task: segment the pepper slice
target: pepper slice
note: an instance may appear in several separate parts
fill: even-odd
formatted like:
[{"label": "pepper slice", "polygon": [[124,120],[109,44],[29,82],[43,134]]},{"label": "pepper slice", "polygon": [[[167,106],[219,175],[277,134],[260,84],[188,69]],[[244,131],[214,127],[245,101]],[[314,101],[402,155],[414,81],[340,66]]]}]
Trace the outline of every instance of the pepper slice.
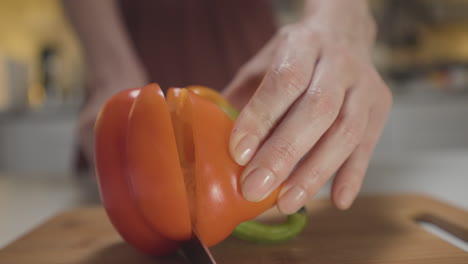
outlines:
[{"label": "pepper slice", "polygon": [[142,89],[135,101],[130,114],[127,132],[127,160],[129,167],[128,175],[136,204],[148,223],[163,236],[176,241],[190,240],[192,230],[189,212],[188,198],[179,161],[179,157],[170,114],[163,93],[157,84],[151,84]]},{"label": "pepper slice", "polygon": [[164,255],[175,251],[180,244],[176,241],[168,239],[154,230],[146,221],[140,211],[135,207],[132,190],[129,187],[129,180],[127,176],[128,164],[126,154],[126,143],[128,124],[128,119],[131,108],[135,99],[140,94],[140,89],[130,89],[121,92],[111,97],[103,107],[98,116],[95,126],[95,148],[96,170],[97,171],[102,203],[112,224],[124,239],[129,243],[143,252],[153,255]]},{"label": "pepper slice", "polygon": [[[274,205],[279,190],[277,190],[261,202],[248,202],[242,195],[240,191],[240,177],[242,169],[231,157],[228,151],[229,136],[233,127],[233,121],[217,106],[205,98],[198,96],[189,90],[173,88],[168,91],[167,100],[176,117],[172,121],[183,123],[173,127],[183,128],[184,132],[175,132],[179,137],[178,142],[184,142],[184,147],[189,149],[182,150],[182,157],[190,157],[190,166],[186,167],[186,174],[190,174],[184,178],[189,180],[190,184],[186,184],[188,192],[191,196],[193,214],[192,225],[196,228],[201,240],[209,246],[214,245],[227,237],[239,223],[252,219]],[[192,139],[186,140],[191,135]],[[176,105],[175,109],[170,105]],[[188,137],[186,131],[190,131]],[[185,162],[181,161],[183,167]]]}]

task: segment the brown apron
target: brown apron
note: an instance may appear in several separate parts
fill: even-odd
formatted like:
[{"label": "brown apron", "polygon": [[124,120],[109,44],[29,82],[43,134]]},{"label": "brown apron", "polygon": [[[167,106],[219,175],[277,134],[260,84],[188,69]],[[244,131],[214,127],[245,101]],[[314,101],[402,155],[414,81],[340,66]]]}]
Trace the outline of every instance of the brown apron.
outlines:
[{"label": "brown apron", "polygon": [[272,36],[276,29],[276,25],[272,7],[269,0],[120,0],[121,11],[135,48],[149,73],[151,81],[159,83],[163,89],[173,86],[179,87],[193,84],[204,85],[220,90],[233,78],[239,67],[255,54]]}]

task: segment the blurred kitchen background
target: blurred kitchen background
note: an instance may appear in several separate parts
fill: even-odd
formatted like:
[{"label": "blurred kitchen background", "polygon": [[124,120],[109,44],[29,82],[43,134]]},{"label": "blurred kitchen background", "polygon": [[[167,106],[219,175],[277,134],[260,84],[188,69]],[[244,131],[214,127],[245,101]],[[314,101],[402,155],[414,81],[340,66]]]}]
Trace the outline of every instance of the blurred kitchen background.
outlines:
[{"label": "blurred kitchen background", "polygon": [[[371,5],[379,27],[378,42],[374,52],[375,61],[394,94],[394,107],[388,124],[370,166],[364,187],[364,192],[418,191],[430,194],[468,208],[468,89],[468,0],[372,0]],[[59,0],[1,0],[0,5],[0,235],[0,247],[18,234],[14,227],[26,229],[57,210],[76,204],[83,196],[76,179],[76,125],[84,90],[85,67],[78,43],[64,15]],[[296,20],[303,1],[277,1],[278,18],[281,23],[290,23]]]}]

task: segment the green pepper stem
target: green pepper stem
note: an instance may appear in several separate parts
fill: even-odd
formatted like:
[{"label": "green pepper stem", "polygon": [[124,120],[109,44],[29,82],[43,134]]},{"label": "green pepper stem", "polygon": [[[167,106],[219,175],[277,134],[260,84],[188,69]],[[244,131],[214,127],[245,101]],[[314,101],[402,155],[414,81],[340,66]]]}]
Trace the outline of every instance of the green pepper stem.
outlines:
[{"label": "green pepper stem", "polygon": [[255,221],[247,221],[240,224],[236,227],[232,235],[243,240],[245,240],[257,243],[278,243],[286,241],[291,239],[295,237],[304,230],[307,223],[307,213],[304,207],[294,214],[288,216],[286,223],[270,225],[264,224],[259,223]]}]

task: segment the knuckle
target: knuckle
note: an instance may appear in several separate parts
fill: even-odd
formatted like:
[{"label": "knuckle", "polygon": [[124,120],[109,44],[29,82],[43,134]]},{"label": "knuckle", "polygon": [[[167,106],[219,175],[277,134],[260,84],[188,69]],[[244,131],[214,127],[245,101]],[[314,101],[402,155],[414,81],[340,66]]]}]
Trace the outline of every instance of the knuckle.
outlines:
[{"label": "knuckle", "polygon": [[313,196],[317,188],[317,185],[321,183],[320,182],[322,178],[323,172],[318,168],[314,168],[316,169],[311,170],[309,174],[305,177],[296,183],[301,188],[306,192],[308,196]]},{"label": "knuckle", "polygon": [[339,108],[337,97],[334,93],[328,92],[323,92],[323,89],[319,86],[311,86],[304,94],[305,99],[307,104],[314,108],[315,113],[320,116],[333,117],[337,115]]},{"label": "knuckle", "polygon": [[266,109],[265,104],[260,101],[261,100],[256,100],[250,105],[247,112],[247,117],[248,115],[250,122],[248,123],[255,124],[251,126],[254,128],[251,132],[260,136],[265,135],[275,124],[275,119],[271,112]]},{"label": "knuckle", "polygon": [[317,85],[311,85],[305,92],[303,96],[303,98],[307,103],[309,105],[316,105],[323,97],[323,90],[321,86]]},{"label": "knuckle", "polygon": [[304,70],[299,69],[297,65],[288,63],[289,62],[285,62],[280,64],[273,67],[271,72],[271,76],[274,83],[276,83],[275,87],[282,90],[282,91],[292,95],[296,95],[303,92],[306,88],[308,77],[303,71]]},{"label": "knuckle", "polygon": [[294,141],[282,138],[275,138],[270,145],[273,156],[277,158],[280,162],[279,163],[284,166],[294,166],[300,158],[301,151],[298,145]]},{"label": "knuckle", "polygon": [[[363,166],[349,166],[346,170],[347,175],[349,175],[349,177],[347,177],[348,181],[353,182],[354,184],[358,184],[360,183],[360,179],[362,179],[366,172],[366,168]],[[353,184],[349,184],[352,185],[354,185]],[[359,182],[356,182],[357,181]]]},{"label": "knuckle", "polygon": [[271,75],[275,82],[283,81],[285,79],[289,79],[292,74],[293,74],[293,69],[292,71],[291,66],[285,66],[283,62],[282,64],[277,65],[272,68]]},{"label": "knuckle", "polygon": [[358,124],[349,118],[343,118],[340,120],[341,126],[341,133],[344,141],[346,145],[349,145],[354,146],[358,144],[362,130]]},{"label": "knuckle", "polygon": [[295,96],[301,94],[306,88],[307,83],[304,76],[297,76],[300,74],[298,74],[297,73],[295,77],[290,79],[287,84],[286,87],[288,93],[291,94]]},{"label": "knuckle", "polygon": [[270,130],[275,124],[275,120],[273,116],[267,111],[257,112],[257,117],[259,125],[259,129],[261,134],[266,134],[268,130]]},{"label": "knuckle", "polygon": [[257,99],[250,102],[244,109],[242,113],[238,123],[234,129],[235,132],[242,131],[246,133],[252,134],[262,138],[267,132],[275,123],[273,115],[268,111],[264,109],[267,109],[264,104],[261,100]]}]

